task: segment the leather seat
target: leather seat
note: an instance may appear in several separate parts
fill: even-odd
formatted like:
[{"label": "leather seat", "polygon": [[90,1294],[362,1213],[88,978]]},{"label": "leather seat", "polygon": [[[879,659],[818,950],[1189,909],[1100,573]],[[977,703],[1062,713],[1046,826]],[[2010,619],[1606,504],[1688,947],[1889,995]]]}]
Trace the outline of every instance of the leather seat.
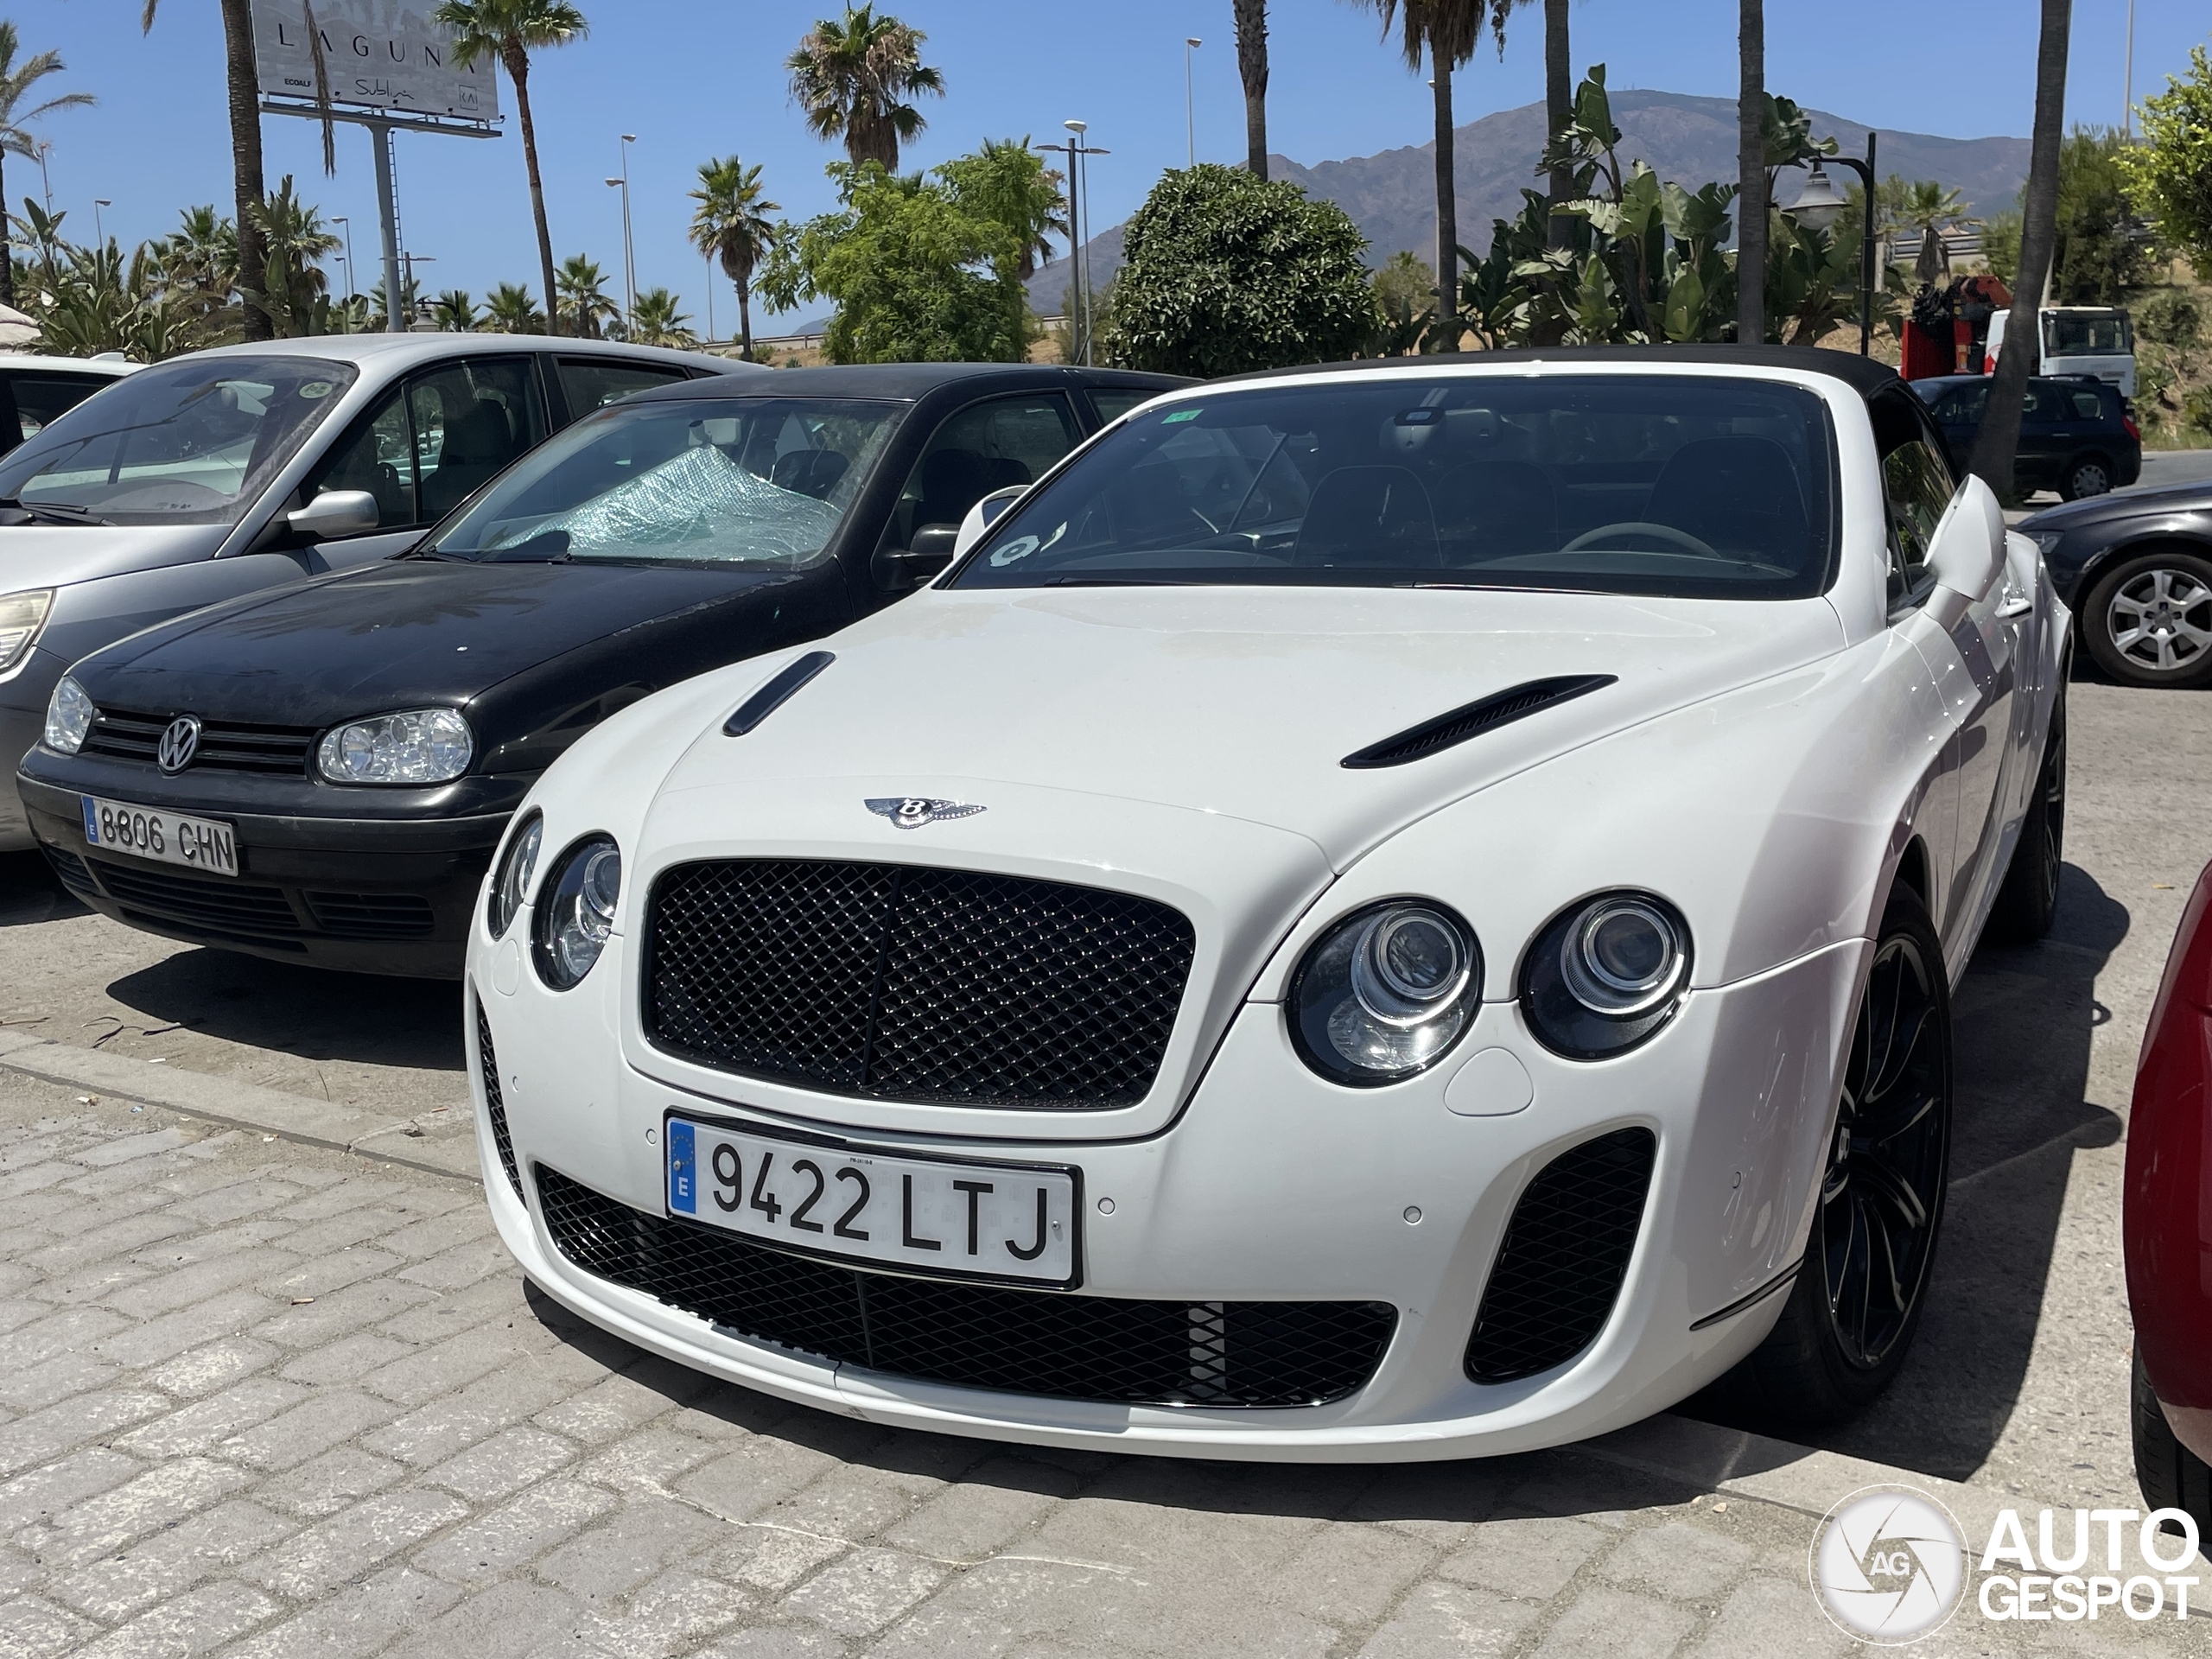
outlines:
[{"label": "leather seat", "polygon": [[1808,524],[1795,469],[1785,448],[1770,439],[1745,434],[1698,439],[1684,444],[1669,458],[1652,489],[1643,518],[1692,534],[1717,550],[1770,555],[1802,556]]},{"label": "leather seat", "polygon": [[1297,565],[1411,569],[1439,569],[1441,563],[1434,518],[1428,493],[1415,473],[1397,466],[1368,465],[1340,467],[1325,476],[1311,497],[1294,548],[1293,563]]},{"label": "leather seat", "polygon": [[500,404],[488,399],[474,399],[457,417],[448,415],[437,467],[423,479],[422,491],[424,518],[433,519],[441,517],[504,468],[519,451],[507,413]]}]

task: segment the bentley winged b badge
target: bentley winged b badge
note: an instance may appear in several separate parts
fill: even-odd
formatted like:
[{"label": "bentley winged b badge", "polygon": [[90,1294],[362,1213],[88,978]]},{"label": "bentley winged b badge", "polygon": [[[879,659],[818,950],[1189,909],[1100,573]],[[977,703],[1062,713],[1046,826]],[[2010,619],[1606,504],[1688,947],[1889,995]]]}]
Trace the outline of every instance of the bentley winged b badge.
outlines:
[{"label": "bentley winged b badge", "polygon": [[929,823],[972,816],[987,810],[982,805],[925,798],[866,798],[864,804],[869,810],[889,819],[897,827],[903,830],[916,830]]}]

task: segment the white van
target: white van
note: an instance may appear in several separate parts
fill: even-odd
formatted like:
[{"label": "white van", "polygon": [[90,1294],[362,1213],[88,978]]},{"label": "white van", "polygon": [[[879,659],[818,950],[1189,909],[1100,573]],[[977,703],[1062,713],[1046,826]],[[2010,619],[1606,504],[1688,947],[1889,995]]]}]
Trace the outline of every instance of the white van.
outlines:
[{"label": "white van", "polygon": [[[2082,307],[2046,307],[2041,310],[2042,359],[2029,372],[2038,377],[2087,376],[2113,385],[2131,401],[2137,393],[2132,321],[2124,308]],[[1985,353],[1986,367],[1993,372],[2010,315],[2002,308],[1991,317]]]}]

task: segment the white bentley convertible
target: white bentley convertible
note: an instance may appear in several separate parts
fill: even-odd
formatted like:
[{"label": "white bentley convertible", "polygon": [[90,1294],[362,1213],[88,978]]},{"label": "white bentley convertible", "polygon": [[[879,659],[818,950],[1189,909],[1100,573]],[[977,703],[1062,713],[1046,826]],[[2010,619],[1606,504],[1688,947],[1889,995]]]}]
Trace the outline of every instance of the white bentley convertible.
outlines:
[{"label": "white bentley convertible", "polygon": [[2047,929],[2058,891],[2068,616],[1981,483],[1961,480],[1912,393],[1885,368],[1819,351],[1677,348],[1510,353],[1303,371],[1192,388],[1137,410],[1027,491],[931,588],[812,648],[722,669],[609,718],[544,774],[493,868],[469,956],[468,1025],[490,1205],[508,1249],[551,1296],[637,1344],[760,1390],[879,1422],[1064,1446],[1275,1459],[1443,1458],[1525,1449],[1601,1433],[1666,1407],[1733,1370],[1772,1411],[1819,1420],[1863,1406],[1897,1370],[1920,1317],[1942,1213],[1952,1100],[1948,995],[1986,927],[2025,940]]}]

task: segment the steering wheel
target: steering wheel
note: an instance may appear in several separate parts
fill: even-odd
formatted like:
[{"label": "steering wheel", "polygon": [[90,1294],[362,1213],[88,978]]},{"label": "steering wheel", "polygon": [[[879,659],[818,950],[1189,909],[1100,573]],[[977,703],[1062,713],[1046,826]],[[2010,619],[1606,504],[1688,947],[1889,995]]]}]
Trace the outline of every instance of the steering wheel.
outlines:
[{"label": "steering wheel", "polygon": [[1670,543],[1697,556],[1717,560],[1721,556],[1715,549],[1696,537],[1669,525],[1646,521],[1623,521],[1593,528],[1579,535],[1559,550],[1562,553],[1580,551],[1599,544],[1605,538],[1620,532],[1634,532]]}]

